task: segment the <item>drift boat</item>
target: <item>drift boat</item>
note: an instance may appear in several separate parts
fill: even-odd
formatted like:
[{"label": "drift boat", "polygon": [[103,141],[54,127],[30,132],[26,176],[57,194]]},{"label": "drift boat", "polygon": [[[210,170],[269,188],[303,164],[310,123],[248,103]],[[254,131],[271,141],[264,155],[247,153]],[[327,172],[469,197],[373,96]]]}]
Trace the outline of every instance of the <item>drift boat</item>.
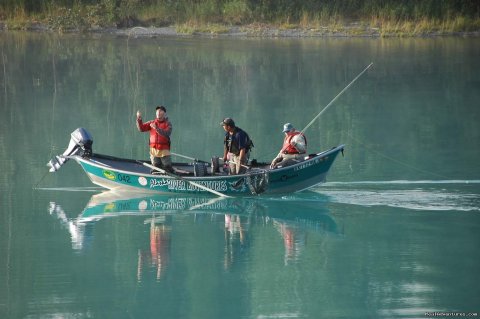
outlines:
[{"label": "drift boat", "polygon": [[153,167],[147,161],[128,159],[93,153],[92,149],[93,139],[90,134],[83,128],[79,128],[71,133],[71,139],[68,147],[62,155],[55,156],[47,165],[51,172],[55,172],[69,159],[75,160],[84,170],[92,183],[111,190],[144,192],[164,194],[204,194],[211,193],[221,196],[240,196],[266,194],[286,194],[304,190],[324,182],[329,170],[338,154],[343,153],[344,145],[337,146],[322,152],[308,155],[303,160],[288,166],[270,169],[269,163],[258,163],[254,160],[250,163],[249,168],[245,174],[235,175],[228,175],[218,163],[218,158],[212,158],[212,162],[195,161],[191,163],[173,163],[175,174],[168,173]]}]

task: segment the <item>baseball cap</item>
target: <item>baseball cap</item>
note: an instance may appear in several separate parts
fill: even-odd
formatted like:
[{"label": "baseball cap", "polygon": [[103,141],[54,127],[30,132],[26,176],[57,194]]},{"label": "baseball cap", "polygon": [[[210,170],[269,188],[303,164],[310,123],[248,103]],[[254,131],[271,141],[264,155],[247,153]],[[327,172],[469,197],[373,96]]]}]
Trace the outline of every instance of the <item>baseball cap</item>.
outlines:
[{"label": "baseball cap", "polygon": [[224,125],[235,127],[235,121],[234,123],[233,119],[229,118],[225,118],[220,124],[223,126]]},{"label": "baseball cap", "polygon": [[154,109],[156,110],[160,109],[164,112],[166,113],[166,108],[162,105],[163,106],[158,106]]},{"label": "baseball cap", "polygon": [[291,123],[287,123],[285,124],[284,124],[283,128],[283,132],[285,133],[290,131],[294,128],[292,124]]}]

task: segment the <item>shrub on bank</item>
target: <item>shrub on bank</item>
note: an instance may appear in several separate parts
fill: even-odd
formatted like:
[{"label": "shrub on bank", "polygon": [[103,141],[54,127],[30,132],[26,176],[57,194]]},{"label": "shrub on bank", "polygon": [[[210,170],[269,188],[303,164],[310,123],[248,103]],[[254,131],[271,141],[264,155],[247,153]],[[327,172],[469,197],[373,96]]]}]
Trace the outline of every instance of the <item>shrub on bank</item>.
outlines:
[{"label": "shrub on bank", "polygon": [[378,29],[380,34],[404,34],[413,35],[424,32],[451,32],[474,31],[480,29],[480,2],[476,0],[337,0],[330,1],[310,0],[74,0],[51,0],[47,1],[29,0],[5,0],[0,6],[0,20],[4,21],[8,28],[28,28],[28,24],[39,21],[47,24],[49,28],[60,31],[83,30],[114,26],[120,27],[147,26],[193,26],[197,29],[234,25],[244,25],[253,23],[272,24],[282,28],[324,29],[333,30],[344,29],[358,31],[362,28],[343,28],[351,24],[372,29]]}]

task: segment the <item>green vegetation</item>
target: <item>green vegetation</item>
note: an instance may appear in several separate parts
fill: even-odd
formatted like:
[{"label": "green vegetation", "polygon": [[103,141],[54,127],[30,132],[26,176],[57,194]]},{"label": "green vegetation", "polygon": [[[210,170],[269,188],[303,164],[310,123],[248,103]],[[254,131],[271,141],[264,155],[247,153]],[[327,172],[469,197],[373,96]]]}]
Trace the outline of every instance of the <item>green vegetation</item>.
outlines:
[{"label": "green vegetation", "polygon": [[103,27],[164,26],[175,26],[179,32],[188,33],[198,32],[215,33],[227,32],[230,26],[241,26],[251,31],[261,25],[267,25],[282,29],[298,29],[322,32],[344,32],[348,34],[414,35],[437,33],[444,34],[459,32],[480,31],[480,2],[476,0],[344,0],[327,1],[315,0],[49,0],[45,1],[31,0],[4,0],[0,6],[0,21],[4,21],[4,27],[8,29],[28,29],[37,24],[46,25],[50,30],[67,31],[85,31]]}]

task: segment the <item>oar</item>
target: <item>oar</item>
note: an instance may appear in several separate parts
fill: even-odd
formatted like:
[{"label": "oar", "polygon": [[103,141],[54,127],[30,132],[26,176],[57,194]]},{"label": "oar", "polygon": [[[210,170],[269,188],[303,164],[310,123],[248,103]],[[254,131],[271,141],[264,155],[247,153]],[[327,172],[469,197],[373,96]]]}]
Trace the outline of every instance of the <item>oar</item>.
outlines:
[{"label": "oar", "polygon": [[[171,153],[171,154],[176,156],[180,157],[194,161],[206,163],[208,163],[208,162],[184,155],[172,152]],[[249,169],[251,169],[251,167],[243,164],[239,164],[243,167]],[[224,163],[228,164],[231,161],[224,161]],[[221,158],[217,158],[222,161],[224,160]]]},{"label": "oar", "polygon": [[154,166],[150,164],[143,162],[141,162],[143,165],[154,170],[161,172],[161,173],[189,183],[194,186],[221,197],[232,197],[230,196],[229,196],[214,190],[198,183],[182,178],[182,177],[175,174],[170,173],[160,168]]},{"label": "oar", "polygon": [[180,157],[191,160],[195,162],[207,163],[209,162],[199,159],[195,158],[180,154],[172,152],[170,152],[171,154],[172,155]]},{"label": "oar", "polygon": [[[222,160],[225,164],[229,164],[230,163],[237,164],[234,162],[229,160],[225,161],[223,159],[219,158],[219,160]],[[245,167],[243,168],[251,169],[251,167],[240,163],[240,166]]]},{"label": "oar", "polygon": [[180,157],[194,161],[199,161],[198,159],[184,155],[172,152],[170,152],[172,155]]},{"label": "oar", "polygon": [[316,115],[307,125],[301,132],[304,133],[313,123],[316,119],[320,117],[323,112],[326,111],[327,108],[341,95],[364,73],[373,65],[373,62],[372,62],[356,77],[339,93],[334,98],[330,103],[321,110],[321,112]]}]

